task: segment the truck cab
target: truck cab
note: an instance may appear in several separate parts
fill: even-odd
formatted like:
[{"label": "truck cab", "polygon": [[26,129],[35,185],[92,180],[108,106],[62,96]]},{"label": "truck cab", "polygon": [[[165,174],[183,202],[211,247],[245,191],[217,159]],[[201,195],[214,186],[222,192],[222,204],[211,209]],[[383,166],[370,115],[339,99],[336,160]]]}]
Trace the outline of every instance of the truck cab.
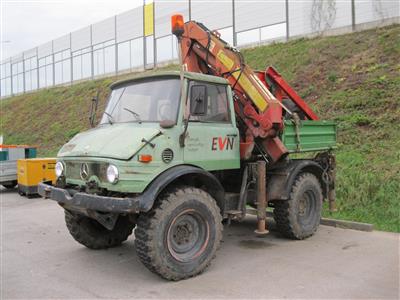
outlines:
[{"label": "truck cab", "polygon": [[[58,154],[58,168],[62,170],[58,180],[61,185],[72,187],[90,194],[104,195],[108,193],[139,194],[158,176],[169,169],[178,166],[191,166],[210,171],[240,168],[239,137],[233,106],[231,89],[226,80],[212,76],[185,72],[183,84],[184,93],[181,97],[181,83],[178,72],[169,72],[117,82],[111,86],[111,91],[105,111],[98,125],[94,128],[77,135],[61,148]],[[188,107],[196,106],[189,115],[189,124],[185,125],[185,103],[189,98]],[[187,125],[184,148],[178,142],[184,130]]]}]

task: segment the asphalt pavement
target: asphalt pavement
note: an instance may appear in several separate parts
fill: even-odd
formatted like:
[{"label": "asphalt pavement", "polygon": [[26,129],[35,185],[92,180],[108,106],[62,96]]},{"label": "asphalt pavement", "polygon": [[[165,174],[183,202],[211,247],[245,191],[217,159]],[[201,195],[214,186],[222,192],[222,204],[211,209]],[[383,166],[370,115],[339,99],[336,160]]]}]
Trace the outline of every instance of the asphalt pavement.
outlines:
[{"label": "asphalt pavement", "polygon": [[365,232],[321,226],[315,236],[303,241],[294,241],[283,238],[274,230],[262,239],[254,235],[256,219],[250,215],[243,223],[235,223],[225,228],[222,246],[211,266],[201,276],[178,282],[165,281],[149,271],[141,264],[135,252],[133,235],[121,247],[105,250],[89,250],[74,241],[65,227],[63,210],[51,200],[29,199],[19,196],[15,190],[0,190],[1,212],[1,299],[5,299],[104,298],[231,298],[359,298],[399,299],[399,234],[375,231]]}]

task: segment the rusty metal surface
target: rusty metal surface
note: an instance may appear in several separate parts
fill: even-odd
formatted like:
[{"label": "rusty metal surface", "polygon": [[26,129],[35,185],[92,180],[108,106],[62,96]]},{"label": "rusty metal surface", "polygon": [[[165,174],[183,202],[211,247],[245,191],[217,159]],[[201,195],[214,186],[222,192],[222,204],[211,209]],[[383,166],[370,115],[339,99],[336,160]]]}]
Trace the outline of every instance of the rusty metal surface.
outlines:
[{"label": "rusty metal surface", "polygon": [[255,230],[256,234],[260,235],[264,235],[268,233],[266,226],[266,210],[267,204],[266,181],[266,162],[261,160],[257,162],[257,229]]}]

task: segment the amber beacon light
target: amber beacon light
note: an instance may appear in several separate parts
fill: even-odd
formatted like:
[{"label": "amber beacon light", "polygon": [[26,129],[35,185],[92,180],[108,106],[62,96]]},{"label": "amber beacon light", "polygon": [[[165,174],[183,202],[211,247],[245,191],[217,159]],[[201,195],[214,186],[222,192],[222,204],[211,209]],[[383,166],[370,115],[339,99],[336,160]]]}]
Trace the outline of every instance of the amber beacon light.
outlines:
[{"label": "amber beacon light", "polygon": [[182,15],[180,14],[175,14],[177,15],[172,15],[171,20],[172,33],[178,37],[180,37],[183,35],[184,29],[184,20]]}]

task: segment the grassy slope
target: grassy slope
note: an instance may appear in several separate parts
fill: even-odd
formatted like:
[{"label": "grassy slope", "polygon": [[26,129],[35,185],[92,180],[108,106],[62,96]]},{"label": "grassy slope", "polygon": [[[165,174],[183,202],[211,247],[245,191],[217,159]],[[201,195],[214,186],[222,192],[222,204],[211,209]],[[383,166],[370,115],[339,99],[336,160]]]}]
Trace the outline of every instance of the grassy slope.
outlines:
[{"label": "grassy slope", "polygon": [[[392,26],[381,29],[366,31],[354,34],[317,39],[293,41],[289,44],[281,44],[244,51],[244,55],[252,67],[261,68],[267,63],[273,65],[292,83],[295,88],[311,105],[322,119],[332,119],[337,121],[339,128],[339,148],[337,152],[338,169],[337,178],[337,204],[339,211],[333,214],[333,217],[374,223],[379,229],[399,232],[400,192],[400,41],[400,26]],[[331,215],[326,211],[325,216]]]},{"label": "grassy slope", "polygon": [[[325,211],[326,216],[374,223],[378,229],[399,232],[400,190],[400,106],[399,102],[400,86],[400,25],[346,35],[311,39],[302,39],[283,44],[278,44],[243,50],[247,62],[254,68],[264,69],[266,65],[274,65],[282,74],[311,105],[322,119],[332,119],[337,121],[339,126],[339,148],[337,152],[338,167],[337,182],[337,200],[338,212],[331,214]],[[87,121],[90,99],[99,88],[102,98],[100,112],[104,107],[104,100],[108,92],[107,88],[116,78],[108,78],[95,81],[86,82],[68,87],[59,87],[27,95],[18,96],[1,102],[1,123],[6,143],[24,143],[40,145],[39,155],[54,155],[59,147],[76,133],[89,127]]]}]

